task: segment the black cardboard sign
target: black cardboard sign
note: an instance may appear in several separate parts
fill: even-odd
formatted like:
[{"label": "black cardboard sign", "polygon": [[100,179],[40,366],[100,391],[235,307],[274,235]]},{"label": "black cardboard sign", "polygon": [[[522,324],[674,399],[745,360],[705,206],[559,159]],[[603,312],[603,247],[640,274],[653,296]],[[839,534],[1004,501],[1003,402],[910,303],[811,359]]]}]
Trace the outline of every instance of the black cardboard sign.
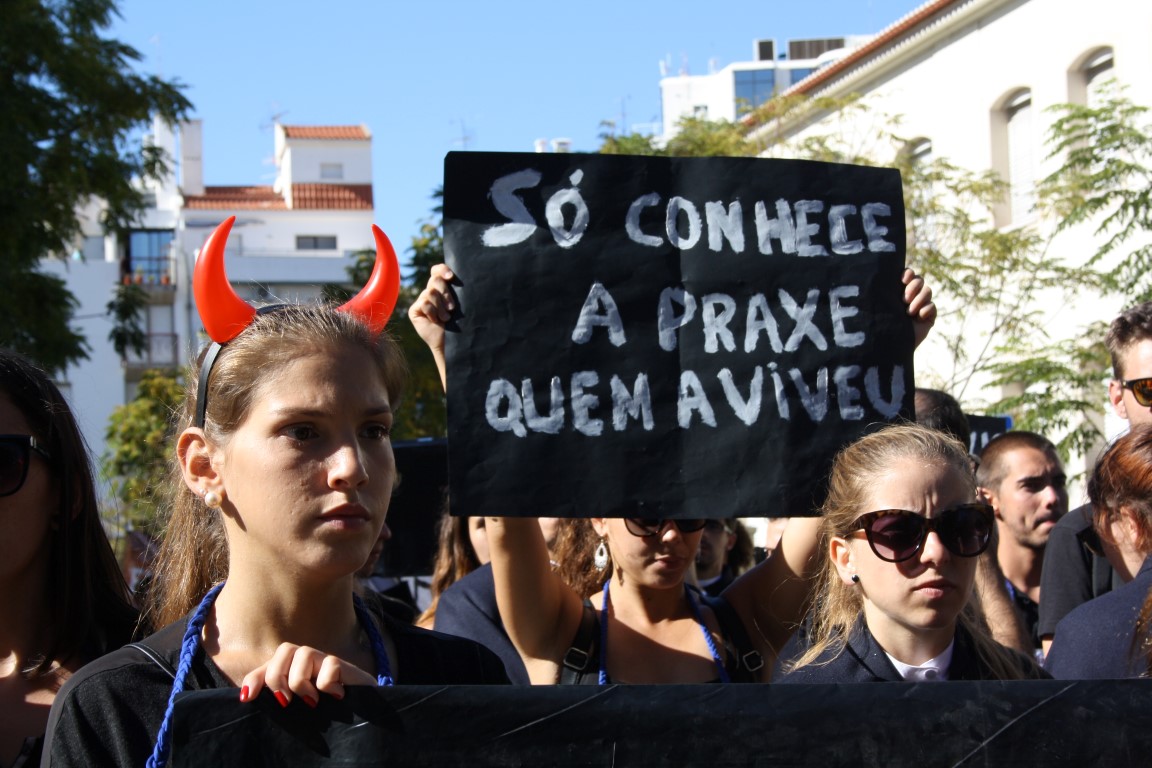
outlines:
[{"label": "black cardboard sign", "polygon": [[450,491],[453,514],[690,517],[812,515],[833,455],[840,447],[877,425],[911,413],[913,331],[902,300],[905,233],[900,176],[896,170],[799,161],[726,158],[689,159],[555,154],[451,153],[446,157],[444,209],[446,259],[459,278],[460,313],[447,337]]}]

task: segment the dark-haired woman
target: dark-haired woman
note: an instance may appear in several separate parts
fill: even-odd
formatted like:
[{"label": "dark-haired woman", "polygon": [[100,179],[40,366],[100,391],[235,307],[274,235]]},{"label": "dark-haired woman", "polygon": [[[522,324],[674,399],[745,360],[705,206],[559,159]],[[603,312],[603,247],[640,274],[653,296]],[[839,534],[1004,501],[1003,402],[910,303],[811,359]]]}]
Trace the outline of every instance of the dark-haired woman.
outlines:
[{"label": "dark-haired woman", "polygon": [[75,420],[61,394],[44,370],[14,352],[0,349],[0,714],[0,766],[37,766],[50,707],[62,683],[83,664],[131,640],[137,615],[101,524],[88,454]]}]

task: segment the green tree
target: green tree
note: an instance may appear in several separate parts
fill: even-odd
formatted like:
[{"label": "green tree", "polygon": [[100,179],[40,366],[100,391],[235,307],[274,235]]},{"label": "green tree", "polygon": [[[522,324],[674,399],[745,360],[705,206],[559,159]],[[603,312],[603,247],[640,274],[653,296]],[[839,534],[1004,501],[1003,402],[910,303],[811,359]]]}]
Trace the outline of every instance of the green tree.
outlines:
[{"label": "green tree", "polygon": [[[1147,237],[1152,230],[1152,125],[1147,122],[1149,108],[1134,104],[1114,81],[1104,85],[1094,106],[1061,103],[1050,110],[1056,116],[1047,129],[1048,158],[1060,161],[1057,169],[1039,184],[1040,209],[1059,233],[1080,226],[1091,226],[1099,245],[1088,261],[1094,288],[1118,299],[1117,306],[1129,306],[1152,299],[1152,244]],[[1027,348],[994,367],[998,383],[1027,382],[1028,387],[996,404],[1014,414],[1021,428],[1067,435],[1063,444],[1087,454],[1104,438],[1093,415],[1098,413],[1103,381],[1110,377],[1110,360],[1103,344],[1107,324],[1097,321],[1069,339],[1051,340]]]},{"label": "green tree", "polygon": [[101,201],[106,230],[127,228],[143,206],[142,190],[132,180],[161,177],[168,163],[161,149],[140,142],[137,131],[157,115],[171,123],[184,116],[191,105],[181,93],[181,84],[134,73],[131,66],[141,58],[133,48],[104,36],[117,9],[114,0],[10,0],[5,3],[0,31],[0,104],[4,104],[4,119],[0,121],[0,303],[5,309],[5,321],[0,326],[0,345],[17,348],[55,371],[87,356],[85,340],[69,326],[77,303],[62,281],[38,270],[42,257],[73,252],[81,234],[78,208],[92,201]]},{"label": "green tree", "polygon": [[173,445],[173,414],[183,401],[184,391],[174,372],[148,370],[143,373],[138,385],[137,395],[131,402],[117,407],[112,413],[105,436],[107,452],[102,459],[102,470],[111,479],[112,489],[126,523],[133,529],[155,535],[154,524],[158,505],[162,499],[175,449]]},{"label": "green tree", "polygon": [[[411,271],[404,279],[393,315],[387,328],[399,345],[409,366],[410,376],[403,402],[397,412],[393,428],[394,440],[405,440],[426,437],[444,437],[447,433],[446,404],[438,373],[430,353],[408,320],[407,311],[427,283],[432,266],[444,262],[442,217],[443,213],[443,188],[438,186],[431,194],[435,204],[428,218],[421,222],[419,233],[413,237],[408,251],[411,255]],[[324,285],[324,295],[329,301],[344,302],[369,279],[375,260],[375,250],[363,250],[353,254],[353,262],[347,267],[349,285]]]}]

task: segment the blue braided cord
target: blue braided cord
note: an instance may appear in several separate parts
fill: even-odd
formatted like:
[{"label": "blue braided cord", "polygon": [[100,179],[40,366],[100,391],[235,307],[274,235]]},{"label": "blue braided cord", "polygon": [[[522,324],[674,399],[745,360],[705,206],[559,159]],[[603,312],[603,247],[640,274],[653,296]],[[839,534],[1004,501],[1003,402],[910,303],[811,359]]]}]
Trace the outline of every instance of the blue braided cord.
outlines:
[{"label": "blue braided cord", "polygon": [[704,638],[719,672],[719,676],[722,683],[730,683],[731,679],[727,672],[721,656],[712,636],[704,622],[698,605],[687,583],[685,583],[685,591],[688,602],[693,612],[694,617],[704,636]]},{"label": "blue braided cord", "polygon": [[[685,583],[685,595],[696,621],[701,630],[714,662],[719,672],[719,677],[722,683],[730,683],[731,680],[712,636],[704,622],[699,608],[687,583]],[[604,583],[600,625],[601,632],[599,674],[598,680],[600,685],[605,685],[609,682],[606,669],[607,628],[610,578]]]},{"label": "blue braided cord", "polygon": [[177,695],[185,690],[185,683],[195,655],[200,646],[200,635],[208,614],[224,583],[215,586],[206,594],[189,620],[181,645],[181,651],[174,682],[165,713],[159,730],[153,752],[146,762],[146,768],[163,768],[170,756],[169,732],[171,720]]},{"label": "blue braided cord", "polygon": [[359,595],[353,594],[353,601],[356,614],[358,619],[368,636],[375,659],[377,670],[377,686],[394,686],[394,681],[391,675],[390,664],[383,639],[375,623],[372,619]]},{"label": "blue braided cord", "polygon": [[604,582],[602,601],[600,624],[600,631],[601,633],[599,655],[599,670],[598,685],[607,685],[609,681],[606,669],[607,630],[608,624],[609,586],[610,585],[611,577]]}]

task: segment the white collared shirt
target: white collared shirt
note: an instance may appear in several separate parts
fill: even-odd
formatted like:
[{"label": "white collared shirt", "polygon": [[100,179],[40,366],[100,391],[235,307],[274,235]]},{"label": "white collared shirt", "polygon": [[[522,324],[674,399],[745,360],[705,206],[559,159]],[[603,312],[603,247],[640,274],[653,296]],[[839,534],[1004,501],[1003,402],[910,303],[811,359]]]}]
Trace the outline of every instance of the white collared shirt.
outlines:
[{"label": "white collared shirt", "polygon": [[906,664],[886,653],[893,665],[904,680],[911,682],[933,682],[946,681],[948,677],[948,671],[953,655],[955,640],[953,639],[943,653],[919,666],[914,666]]}]

